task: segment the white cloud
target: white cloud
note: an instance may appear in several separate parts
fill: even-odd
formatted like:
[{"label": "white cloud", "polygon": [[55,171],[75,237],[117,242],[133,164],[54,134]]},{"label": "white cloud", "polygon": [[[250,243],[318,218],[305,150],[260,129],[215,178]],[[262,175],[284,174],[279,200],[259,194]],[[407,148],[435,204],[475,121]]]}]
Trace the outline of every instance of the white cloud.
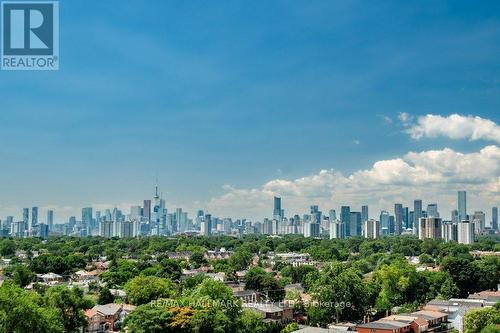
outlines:
[{"label": "white cloud", "polygon": [[406,127],[407,125],[408,127],[411,122],[413,118],[409,113],[405,112],[401,112],[399,113],[398,114],[398,120]]},{"label": "white cloud", "polygon": [[392,124],[393,122],[392,118],[390,116],[384,115],[377,115],[387,124]]},{"label": "white cloud", "polygon": [[291,180],[283,179],[270,180],[259,188],[249,189],[239,189],[229,186],[225,187],[225,193],[221,196],[211,199],[208,205],[209,210],[218,215],[235,217],[230,213],[235,211],[246,214],[242,216],[258,219],[271,216],[272,198],[275,195],[283,197],[283,205],[287,211],[287,215],[306,213],[309,205],[318,204],[325,211],[331,208],[339,209],[341,205],[352,205],[356,210],[363,204],[369,204],[371,208],[371,215],[376,216],[381,209],[393,210],[393,203],[400,202],[410,206],[414,199],[420,198],[428,203],[437,202],[445,218],[449,217],[449,213],[455,206],[456,191],[462,189],[469,191],[470,206],[489,212],[490,206],[500,204],[500,146],[487,146],[477,152],[464,154],[448,148],[421,152],[410,152],[399,158],[377,161],[370,169],[357,171],[347,176],[334,170],[322,170],[315,174]]},{"label": "white cloud", "polygon": [[413,138],[416,139],[426,138],[447,137],[453,139],[467,139],[472,141],[479,140],[488,140],[500,143],[500,126],[493,121],[476,116],[465,116],[454,114],[448,116],[444,116],[428,114],[429,115],[418,117],[417,122],[405,131]]}]

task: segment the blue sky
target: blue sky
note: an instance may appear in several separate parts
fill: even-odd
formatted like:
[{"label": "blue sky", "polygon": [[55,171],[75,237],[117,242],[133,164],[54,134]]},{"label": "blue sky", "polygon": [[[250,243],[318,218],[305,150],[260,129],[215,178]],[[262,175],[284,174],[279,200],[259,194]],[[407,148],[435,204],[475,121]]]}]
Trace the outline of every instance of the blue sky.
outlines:
[{"label": "blue sky", "polygon": [[[52,72],[0,72],[0,189],[0,215],[17,214],[22,206],[55,206],[67,213],[86,205],[136,203],[150,195],[157,174],[169,206],[213,208],[208,202],[228,192],[222,185],[243,189],[254,189],[273,179],[294,179],[318,173],[322,169],[333,169],[346,175],[369,168],[377,161],[403,156],[410,151],[450,148],[465,153],[476,152],[487,144],[483,141],[455,140],[444,137],[415,140],[407,134],[397,116],[404,111],[415,118],[428,114],[449,115],[453,113],[478,116],[500,123],[500,3],[493,1],[475,3],[467,1],[385,1],[374,3],[367,1],[182,1],[64,1],[60,1],[60,70]],[[237,216],[246,213],[227,206],[220,212]],[[250,214],[259,218],[265,207]]]}]

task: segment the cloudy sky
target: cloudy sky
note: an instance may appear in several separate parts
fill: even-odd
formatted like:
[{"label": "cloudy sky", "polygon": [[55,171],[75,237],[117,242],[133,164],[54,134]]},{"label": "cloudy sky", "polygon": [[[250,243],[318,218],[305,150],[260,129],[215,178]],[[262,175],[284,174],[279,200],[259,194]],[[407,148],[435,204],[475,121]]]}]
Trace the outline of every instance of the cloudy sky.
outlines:
[{"label": "cloudy sky", "polygon": [[20,217],[22,207],[40,206],[43,220],[45,208],[54,208],[59,223],[85,206],[127,208],[152,195],[156,176],[169,208],[205,209],[217,215],[258,219],[272,214],[272,195],[281,195],[286,214],[304,213],[310,204],[317,204],[325,211],[346,204],[358,210],[361,204],[370,204],[370,215],[375,218],[383,208],[392,211],[394,202],[410,205],[416,197],[424,200],[424,204],[437,202],[445,218],[456,204],[456,190],[463,189],[469,193],[469,210],[482,209],[489,214],[493,205],[500,205],[500,23],[498,2],[440,1],[386,1],[375,4],[367,1],[286,1],[210,2],[61,0],[60,5],[60,70],[56,72],[0,72],[0,220],[9,215]]}]

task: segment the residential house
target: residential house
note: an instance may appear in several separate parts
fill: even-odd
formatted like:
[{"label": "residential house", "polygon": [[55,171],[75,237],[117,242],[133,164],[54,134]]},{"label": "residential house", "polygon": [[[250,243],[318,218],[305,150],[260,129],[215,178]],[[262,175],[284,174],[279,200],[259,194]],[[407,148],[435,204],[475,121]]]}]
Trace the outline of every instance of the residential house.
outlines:
[{"label": "residential house", "polygon": [[362,333],[411,333],[411,327],[410,323],[397,321],[393,320],[378,320],[368,323],[362,324],[357,326],[357,332]]},{"label": "residential house", "polygon": [[496,303],[478,299],[460,299],[440,300],[436,299],[427,303],[423,308],[423,310],[437,311],[445,313],[448,315],[449,326],[457,330],[461,333],[463,332],[463,322],[465,314],[472,309],[485,307],[494,305]]},{"label": "residential house", "polygon": [[285,323],[290,322],[293,318],[293,310],[291,307],[278,305],[275,303],[244,303],[242,308],[252,309],[259,313],[262,317],[264,322],[274,322]]},{"label": "residential house", "polygon": [[52,286],[55,285],[59,285],[63,283],[63,276],[53,273],[49,273],[45,274],[36,274],[38,280],[44,284]]},{"label": "residential house", "polygon": [[327,328],[323,328],[307,326],[300,326],[299,330],[294,331],[294,333],[345,333],[346,331],[341,329]]},{"label": "residential house", "polygon": [[105,333],[117,331],[117,324],[122,322],[127,315],[135,309],[135,306],[126,304],[120,304],[111,303],[104,305],[97,305],[92,308],[85,311],[85,316],[87,320],[87,327],[83,328],[85,333]]},{"label": "residential house", "polygon": [[233,291],[233,295],[238,299],[242,301],[242,303],[255,303],[260,302],[261,298],[260,294],[257,291],[253,290],[236,290],[238,291]]},{"label": "residential house", "polygon": [[76,272],[75,271],[74,276],[75,280],[78,282],[87,284],[94,281],[97,281],[98,279],[99,272],[96,270],[90,271],[80,270]]},{"label": "residential house", "polygon": [[417,316],[410,315],[406,315],[402,314],[404,315],[393,315],[386,317],[383,318],[383,320],[390,320],[397,321],[410,324],[410,329],[411,333],[418,333],[427,332],[429,328],[429,324],[428,321],[421,317]]}]

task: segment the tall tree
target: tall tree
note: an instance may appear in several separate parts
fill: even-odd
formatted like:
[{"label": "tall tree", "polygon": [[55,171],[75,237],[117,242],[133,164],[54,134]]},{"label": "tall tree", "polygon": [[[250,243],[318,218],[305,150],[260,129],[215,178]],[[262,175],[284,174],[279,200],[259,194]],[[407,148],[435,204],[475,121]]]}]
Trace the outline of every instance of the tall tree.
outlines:
[{"label": "tall tree", "polygon": [[43,303],[48,307],[56,309],[60,321],[63,325],[66,333],[80,332],[82,327],[86,322],[84,314],[84,309],[90,308],[94,304],[89,300],[84,298],[82,290],[75,288],[69,289],[64,286],[56,286],[48,289],[43,296]]},{"label": "tall tree", "polygon": [[131,304],[138,305],[144,304],[157,299],[174,297],[177,293],[177,287],[171,280],[154,276],[142,276],[142,275],[134,278],[127,282],[124,288],[127,294],[127,298]]}]

